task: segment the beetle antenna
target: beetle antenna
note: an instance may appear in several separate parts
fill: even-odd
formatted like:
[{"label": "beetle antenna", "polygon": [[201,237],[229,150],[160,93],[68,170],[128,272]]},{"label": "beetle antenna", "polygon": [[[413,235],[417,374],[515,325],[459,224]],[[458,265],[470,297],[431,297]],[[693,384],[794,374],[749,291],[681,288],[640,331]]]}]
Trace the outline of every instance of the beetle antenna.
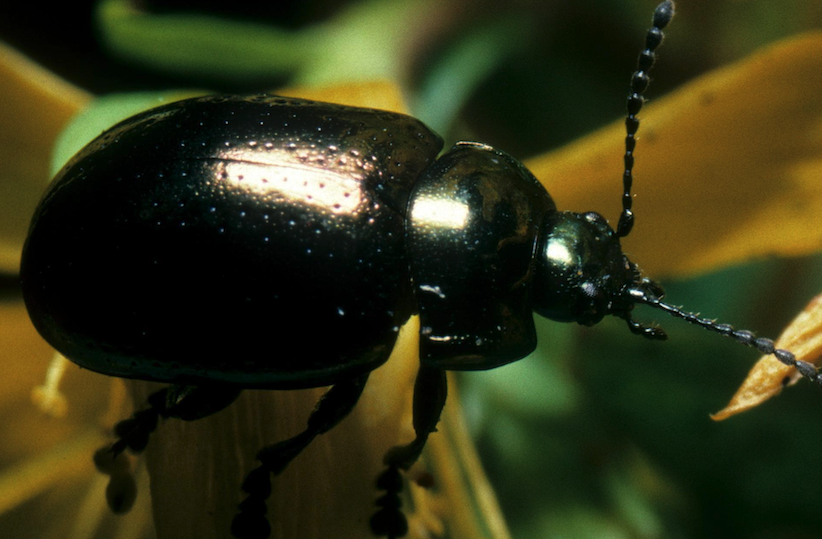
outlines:
[{"label": "beetle antenna", "polygon": [[626,151],[624,156],[623,191],[622,201],[623,209],[618,222],[617,237],[626,237],[630,232],[634,223],[631,190],[633,179],[632,172],[634,164],[634,158],[633,154],[636,143],[636,134],[639,127],[639,120],[637,116],[645,101],[644,93],[648,86],[650,79],[648,74],[656,59],[655,51],[662,42],[664,36],[662,29],[666,27],[674,15],[675,6],[673,0],[665,0],[656,7],[653,17],[653,25],[648,31],[645,42],[645,47],[639,55],[637,63],[637,69],[632,75],[631,86],[627,100],[626,137],[625,141]]},{"label": "beetle antenna", "polygon": [[659,298],[649,294],[641,288],[632,288],[628,291],[636,302],[660,309],[673,316],[735,340],[743,345],[755,348],[760,352],[767,355],[773,355],[777,360],[786,365],[795,368],[804,377],[822,386],[822,375],[812,363],[797,359],[793,353],[787,350],[776,348],[773,340],[767,338],[757,337],[749,330],[738,330],[728,324],[718,323],[714,320],[702,318],[697,315],[663,302]]}]

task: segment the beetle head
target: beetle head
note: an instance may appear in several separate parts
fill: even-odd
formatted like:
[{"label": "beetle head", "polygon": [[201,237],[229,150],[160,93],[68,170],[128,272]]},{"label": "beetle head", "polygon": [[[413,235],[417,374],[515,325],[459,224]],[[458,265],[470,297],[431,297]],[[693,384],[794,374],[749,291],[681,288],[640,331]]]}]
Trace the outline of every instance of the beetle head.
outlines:
[{"label": "beetle head", "polygon": [[664,292],[655,282],[641,276],[637,267],[623,254],[617,234],[600,214],[593,212],[584,213],[558,212],[549,216],[538,248],[536,277],[534,283],[534,309],[538,314],[554,320],[567,322],[574,321],[584,325],[594,325],[609,313],[626,319],[632,330],[651,338],[664,338],[664,333],[657,328],[646,328],[630,320],[630,311],[641,298],[661,298]]}]

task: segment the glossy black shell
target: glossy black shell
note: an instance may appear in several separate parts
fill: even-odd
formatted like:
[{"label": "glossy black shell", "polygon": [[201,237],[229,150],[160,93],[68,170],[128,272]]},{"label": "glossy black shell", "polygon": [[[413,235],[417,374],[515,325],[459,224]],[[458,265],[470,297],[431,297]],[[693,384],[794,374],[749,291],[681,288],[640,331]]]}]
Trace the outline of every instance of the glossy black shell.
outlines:
[{"label": "glossy black shell", "polygon": [[[104,133],[75,156],[56,177],[36,211],[24,250],[21,273],[25,301],[36,328],[56,349],[81,366],[110,375],[191,384],[217,380],[249,387],[290,388],[325,385],[375,369],[389,357],[400,326],[414,313],[422,313],[422,359],[446,368],[483,369],[518,359],[535,348],[530,287],[539,226],[545,213],[556,211],[548,194],[520,164],[502,152],[477,144],[461,144],[437,160],[443,141],[419,121],[401,114],[271,96],[200,97],[167,105],[130,118]],[[462,222],[431,217],[431,201],[461,205]]]},{"label": "glossy black shell", "polygon": [[414,309],[403,240],[405,207],[415,180],[440,151],[443,142],[417,120],[403,115],[291,99],[263,97],[209,97],[175,103],[138,115],[112,128],[85,148],[58,175],[37,210],[26,245],[21,272],[26,301],[37,329],[52,345],[82,366],[112,375],[166,380],[223,379],[252,387],[320,385],[376,367],[389,356],[399,327]]}]

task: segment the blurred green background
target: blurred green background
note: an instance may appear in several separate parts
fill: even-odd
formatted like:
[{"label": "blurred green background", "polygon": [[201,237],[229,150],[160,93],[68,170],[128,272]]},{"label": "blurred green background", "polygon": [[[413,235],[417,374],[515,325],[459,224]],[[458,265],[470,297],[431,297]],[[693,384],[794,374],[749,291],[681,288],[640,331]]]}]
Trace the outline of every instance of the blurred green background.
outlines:
[{"label": "blurred green background", "polygon": [[[443,134],[447,143],[462,139],[483,141],[523,158],[555,148],[622,116],[628,82],[656,1],[587,0],[445,1],[322,0],[259,3],[142,0],[138,2],[68,2],[49,6],[14,4],[0,20],[0,38],[76,85],[98,94],[177,88],[200,88],[234,92],[263,91],[285,85],[320,84],[388,76],[402,85],[414,113]],[[671,336],[667,343],[652,343],[631,335],[620,320],[607,320],[592,329],[539,321],[540,346],[533,356],[498,370],[461,376],[461,394],[483,459],[515,539],[604,537],[621,538],[689,537],[822,538],[822,469],[815,459],[822,437],[822,392],[804,383],[758,409],[718,424],[707,416],[725,406],[758,354],[683,323],[640,309],[639,320],[658,320]],[[648,95],[654,99],[708,70],[742,58],[764,44],[822,26],[822,4],[817,0],[680,0]],[[719,269],[688,282],[664,282],[670,302],[774,338],[811,297],[822,291],[822,255],[798,259],[760,261],[741,267]],[[14,276],[3,276],[4,293],[16,294]]]}]

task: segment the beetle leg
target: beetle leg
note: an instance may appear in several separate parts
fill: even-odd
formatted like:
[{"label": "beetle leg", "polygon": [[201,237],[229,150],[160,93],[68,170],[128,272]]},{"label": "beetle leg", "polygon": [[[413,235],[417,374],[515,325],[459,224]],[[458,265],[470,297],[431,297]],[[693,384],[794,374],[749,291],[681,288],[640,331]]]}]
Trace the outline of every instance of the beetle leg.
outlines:
[{"label": "beetle leg", "polygon": [[239,506],[240,512],[236,515],[232,523],[232,536],[242,539],[266,539],[270,533],[270,525],[266,517],[266,500],[271,492],[270,474],[279,475],[295,457],[318,435],[329,431],[350,413],[359,399],[368,378],[368,374],[335,384],[323,395],[309,418],[306,430],[296,436],[261,449],[256,456],[261,465],[248,474],[241,489],[249,495]]},{"label": "beetle leg", "polygon": [[402,446],[397,446],[389,450],[384,458],[384,463],[389,466],[397,467],[406,470],[418,459],[430,433],[435,432],[447,395],[447,382],[445,371],[437,367],[422,365],[418,373],[415,383],[413,409],[413,422],[416,438],[409,444]]},{"label": "beetle leg", "polygon": [[165,396],[165,413],[160,414],[165,418],[170,417],[190,421],[204,418],[222,410],[236,400],[243,389],[235,386],[224,384],[209,384],[196,386],[180,385],[174,385],[167,388]]},{"label": "beetle leg", "polygon": [[101,447],[94,455],[94,463],[99,471],[109,476],[109,483],[106,489],[106,500],[111,511],[118,514],[127,512],[131,507],[137,495],[137,487],[131,474],[131,468],[122,453],[128,448],[137,453],[142,452],[148,444],[148,438],[157,426],[157,420],[161,417],[173,417],[187,421],[191,421],[215,414],[233,402],[242,390],[233,386],[221,384],[210,384],[203,386],[193,386],[173,385],[152,393],[148,398],[148,409],[135,412],[130,418],[122,420],[113,427],[118,439],[113,444]]},{"label": "beetle leg", "polygon": [[633,334],[642,336],[651,340],[667,340],[667,334],[663,329],[656,326],[647,326],[632,319],[629,314],[622,315],[622,317],[627,322],[629,329]]},{"label": "beetle leg", "polygon": [[233,402],[241,392],[241,388],[223,384],[209,384],[202,386],[173,385],[158,391],[149,396],[147,400],[149,408],[136,412],[129,418],[121,421],[115,425],[114,431],[119,439],[112,444],[101,448],[95,453],[94,461],[99,471],[110,476],[107,492],[107,502],[113,513],[125,513],[130,509],[136,496],[136,487],[126,458],[120,455],[128,448],[137,453],[142,452],[147,446],[150,434],[156,429],[159,417],[167,418],[171,417],[189,421],[206,417],[223,409]]},{"label": "beetle leg", "polygon": [[370,522],[373,533],[378,536],[386,536],[392,539],[406,535],[408,528],[407,521],[401,510],[401,502],[399,495],[402,489],[402,481],[399,469],[408,470],[419,457],[430,433],[435,432],[447,395],[447,378],[444,370],[436,367],[422,365],[417,376],[414,389],[413,422],[416,438],[408,444],[394,447],[387,452],[383,460],[387,467],[377,480],[377,488],[386,492],[376,502],[380,508],[372,517]]},{"label": "beetle leg", "polygon": [[156,429],[158,418],[176,418],[189,421],[203,418],[220,411],[228,406],[238,397],[241,389],[234,386],[222,384],[208,384],[200,386],[173,385],[153,393],[147,398],[148,409],[135,412],[131,418],[118,422],[114,429],[119,441],[111,445],[111,452],[116,456],[127,448],[136,453],[143,451],[148,443],[149,435]]}]

